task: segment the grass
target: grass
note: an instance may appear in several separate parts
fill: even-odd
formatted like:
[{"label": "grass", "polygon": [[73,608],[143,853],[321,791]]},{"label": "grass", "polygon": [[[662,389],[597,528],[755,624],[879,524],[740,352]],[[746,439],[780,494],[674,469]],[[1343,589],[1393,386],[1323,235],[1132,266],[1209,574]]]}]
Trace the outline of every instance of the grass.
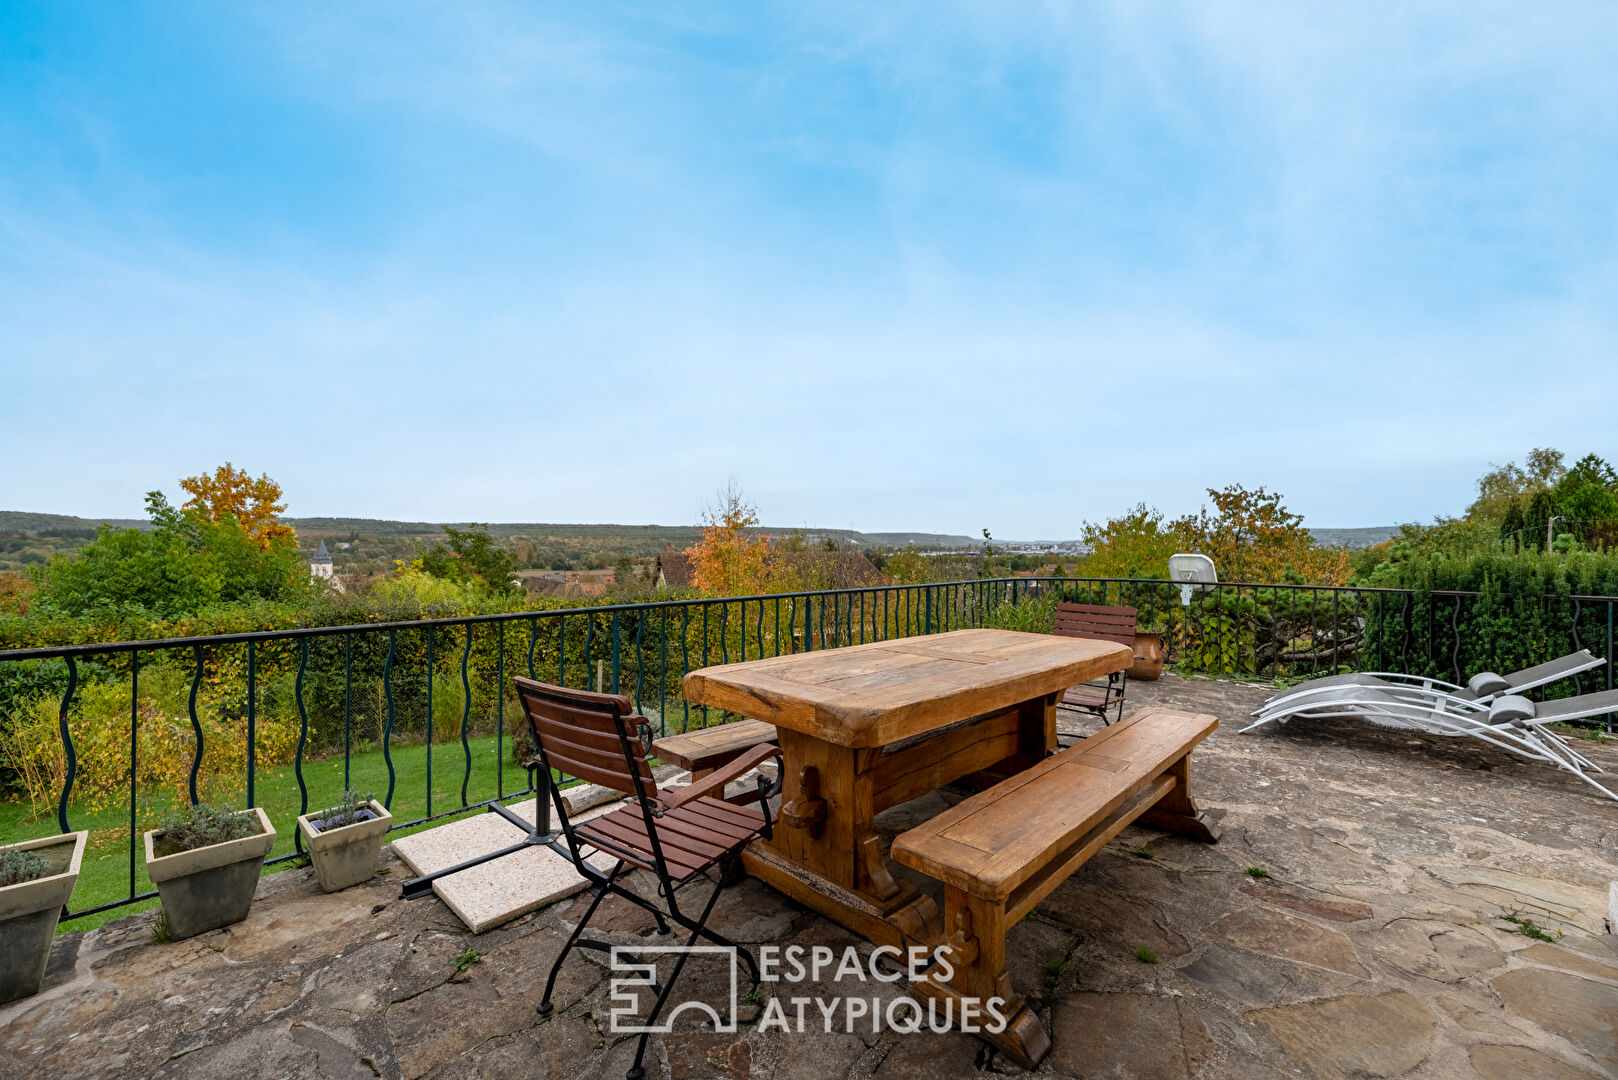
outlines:
[{"label": "grass", "polygon": [[1544,929],[1538,926],[1530,919],[1521,916],[1518,910],[1514,909],[1508,913],[1502,913],[1496,916],[1500,920],[1513,924],[1515,929],[1509,932],[1520,934],[1531,939],[1544,942],[1555,942],[1560,935],[1561,931],[1555,931],[1556,937],[1546,933]]},{"label": "grass", "polygon": [[1249,876],[1256,879],[1266,879],[1271,876],[1265,869],[1258,867],[1247,867],[1245,873]]},{"label": "grass", "polygon": [[1607,741],[1613,738],[1602,729],[1598,727],[1579,724],[1557,723],[1549,725],[1551,729],[1564,736],[1589,741]]},{"label": "grass", "polygon": [[1125,849],[1127,853],[1141,859],[1150,860],[1155,860],[1155,852],[1149,845],[1142,843]]},{"label": "grass", "polygon": [[1145,946],[1137,948],[1134,954],[1135,959],[1140,962],[1146,964],[1154,964],[1158,963],[1158,958],[1154,952]]},{"label": "grass", "polygon": [[456,972],[464,972],[473,965],[481,961],[481,954],[469,948],[456,958],[455,965]]},{"label": "grass", "polygon": [[[138,791],[137,826],[132,848],[127,794],[122,804],[96,811],[76,802],[68,807],[70,828],[91,830],[70,909],[85,910],[129,896],[131,889],[131,866],[136,894],[154,888],[146,874],[142,832],[156,827],[163,814],[175,807],[168,792]],[[268,813],[278,834],[271,858],[293,852],[300,791],[291,765],[257,770],[254,800]],[[426,815],[425,744],[391,748],[397,780],[391,811],[396,821],[408,821]],[[441,813],[459,806],[464,761],[459,739],[433,745],[433,813]],[[27,802],[0,801],[0,844],[58,834],[54,806],[36,818]],[[303,763],[310,810],[324,809],[340,802],[345,786],[342,756]],[[496,791],[497,755],[495,735],[470,739],[472,769],[466,792],[469,803],[493,797]],[[348,787],[387,793],[388,769],[380,749],[352,755]],[[90,929],[107,921],[158,905],[156,898],[60,923],[58,933]],[[503,781],[506,791],[527,787],[527,772],[509,759],[510,745],[507,739]],[[212,801],[245,807],[245,780],[232,790],[204,792]],[[423,825],[389,834],[390,840],[431,826]],[[290,868],[290,863],[267,868],[267,872]]]},{"label": "grass", "polygon": [[1058,985],[1065,970],[1079,944],[1079,939],[1075,938],[1070,944],[1062,957],[1052,959],[1046,962],[1044,983],[1048,989],[1055,989]]}]

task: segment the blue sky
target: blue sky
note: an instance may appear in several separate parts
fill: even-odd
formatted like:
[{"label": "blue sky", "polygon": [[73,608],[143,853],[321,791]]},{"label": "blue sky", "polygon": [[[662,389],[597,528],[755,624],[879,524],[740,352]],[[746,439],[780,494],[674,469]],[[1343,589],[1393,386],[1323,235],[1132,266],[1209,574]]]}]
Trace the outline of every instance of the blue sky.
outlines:
[{"label": "blue sky", "polygon": [[689,522],[727,476],[736,476],[771,523],[1062,537],[1141,500],[1180,513],[1231,481],[1276,488],[1316,526],[1379,524],[1460,512],[1478,473],[1540,444],[1618,456],[1618,21],[1607,4],[810,4],[73,4],[0,5],[0,507],[93,515],[138,515],[142,493],[226,460],[281,481],[293,512],[436,520]]}]

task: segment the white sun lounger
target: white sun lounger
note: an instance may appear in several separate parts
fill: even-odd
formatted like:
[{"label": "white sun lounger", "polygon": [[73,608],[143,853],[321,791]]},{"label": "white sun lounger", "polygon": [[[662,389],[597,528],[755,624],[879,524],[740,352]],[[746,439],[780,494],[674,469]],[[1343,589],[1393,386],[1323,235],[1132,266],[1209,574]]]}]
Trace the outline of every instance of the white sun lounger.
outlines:
[{"label": "white sun lounger", "polygon": [[1451,737],[1468,736],[1516,754],[1555,765],[1577,775],[1608,797],[1618,801],[1618,794],[1590,777],[1605,770],[1576,751],[1565,738],[1545,726],[1552,723],[1581,719],[1618,711],[1618,689],[1536,703],[1518,695],[1498,695],[1488,702],[1462,699],[1442,690],[1412,686],[1369,686],[1352,688],[1327,703],[1319,700],[1310,708],[1262,719],[1242,730],[1247,733],[1272,722],[1283,723],[1293,717],[1349,716],[1382,726],[1416,730]]},{"label": "white sun lounger", "polygon": [[1257,720],[1249,729],[1274,721],[1283,722],[1297,714],[1329,715],[1349,711],[1365,690],[1375,689],[1426,701],[1439,694],[1458,701],[1486,705],[1500,696],[1521,693],[1597,668],[1606,662],[1584,649],[1558,659],[1503,676],[1490,672],[1477,673],[1464,687],[1435,678],[1383,672],[1353,673],[1325,677],[1301,683],[1277,694],[1252,714]]}]

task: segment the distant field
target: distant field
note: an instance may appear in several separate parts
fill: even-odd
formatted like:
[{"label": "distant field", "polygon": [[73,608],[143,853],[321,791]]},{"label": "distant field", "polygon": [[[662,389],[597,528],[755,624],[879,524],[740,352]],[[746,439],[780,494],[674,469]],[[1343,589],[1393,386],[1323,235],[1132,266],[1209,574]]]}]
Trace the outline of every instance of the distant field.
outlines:
[{"label": "distant field", "polygon": [[1327,547],[1335,547],[1358,550],[1386,541],[1399,533],[1399,526],[1378,526],[1376,527],[1342,528],[1312,528],[1308,530],[1318,543]]},{"label": "distant field", "polygon": [[[491,536],[516,554],[524,570],[583,570],[610,567],[618,558],[649,559],[666,547],[685,548],[699,540],[702,530],[696,526],[553,523],[487,523]],[[359,574],[391,571],[396,560],[410,560],[423,548],[443,540],[443,527],[436,523],[338,517],[287,518],[297,532],[302,547],[311,553],[324,540],[340,573]],[[13,570],[45,562],[54,555],[75,550],[94,539],[96,525],[104,522],[119,527],[146,527],[145,520],[91,518],[0,510],[0,570]],[[864,533],[837,529],[802,529],[805,539],[812,544],[828,538],[861,548],[915,546],[930,550],[975,547],[978,542],[964,535],[905,532]],[[794,529],[767,526],[759,531],[776,536],[790,535]],[[470,523],[448,523],[463,528]]]}]

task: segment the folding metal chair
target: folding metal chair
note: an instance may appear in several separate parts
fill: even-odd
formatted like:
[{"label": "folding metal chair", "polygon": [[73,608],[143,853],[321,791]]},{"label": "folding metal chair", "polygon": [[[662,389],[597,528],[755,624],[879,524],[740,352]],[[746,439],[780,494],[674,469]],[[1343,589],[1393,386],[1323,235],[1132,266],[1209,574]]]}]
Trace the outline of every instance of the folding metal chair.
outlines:
[{"label": "folding metal chair", "polygon": [[[551,997],[559,970],[574,946],[611,952],[612,945],[580,937],[602,900],[610,893],[653,913],[660,934],[671,932],[663,910],[619,881],[634,868],[655,874],[670,919],[690,932],[688,948],[702,938],[740,954],[756,987],[761,976],[750,952],[706,927],[727,875],[721,874],[699,917],[693,919],[679,908],[678,890],[719,864],[733,865],[743,848],[755,838],[772,836],[767,780],[759,776],[757,806],[741,806],[722,801],[725,786],[781,752],[775,745],[757,747],[689,786],[660,792],[646,759],[651,730],[623,696],[569,689],[519,677],[514,680],[528,717],[540,764],[549,776],[553,771],[631,794],[631,801],[608,813],[577,824],[571,820],[558,789],[550,787],[570,859],[589,884],[593,899],[553,964],[538,1011],[541,1016],[552,1012]],[[642,1026],[653,1027],[689,954],[680,953]],[[585,859],[590,850],[605,852],[619,861],[610,873],[603,874]],[[628,1080],[641,1080],[648,1031],[642,1033]]]},{"label": "folding metal chair", "polygon": [[[1055,635],[1117,642],[1133,647],[1135,637],[1137,609],[1129,606],[1107,606],[1062,602],[1057,605],[1054,631]],[[1109,673],[1105,680],[1080,684],[1065,690],[1058,706],[1090,712],[1099,718],[1105,726],[1109,724],[1107,711],[1116,708],[1114,719],[1121,719],[1127,686],[1127,670]]]}]

